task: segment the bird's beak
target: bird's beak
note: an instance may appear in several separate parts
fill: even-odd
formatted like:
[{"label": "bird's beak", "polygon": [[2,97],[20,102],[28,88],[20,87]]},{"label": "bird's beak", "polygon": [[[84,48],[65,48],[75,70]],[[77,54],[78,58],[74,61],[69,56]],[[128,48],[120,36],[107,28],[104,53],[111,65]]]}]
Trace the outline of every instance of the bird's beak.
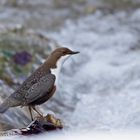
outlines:
[{"label": "bird's beak", "polygon": [[79,51],[71,51],[70,54],[72,55],[80,53]]}]

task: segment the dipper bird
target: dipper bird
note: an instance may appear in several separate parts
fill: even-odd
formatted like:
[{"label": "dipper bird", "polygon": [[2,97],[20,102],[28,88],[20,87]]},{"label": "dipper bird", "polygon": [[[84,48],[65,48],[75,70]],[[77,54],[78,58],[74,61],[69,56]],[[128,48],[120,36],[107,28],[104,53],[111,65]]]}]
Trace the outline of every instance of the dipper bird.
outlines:
[{"label": "dipper bird", "polygon": [[67,48],[62,47],[56,49],[49,55],[44,63],[28,77],[18,89],[8,97],[5,100],[0,106],[0,113],[3,113],[11,107],[22,106],[28,106],[30,112],[31,118],[33,121],[32,110],[32,109],[37,112],[41,117],[42,115],[34,106],[42,104],[52,97],[55,92],[56,88],[56,86],[55,85],[58,79],[57,74],[55,74],[59,72],[64,61],[68,56],[73,55],[78,53],[80,52],[74,51],[73,51]]}]

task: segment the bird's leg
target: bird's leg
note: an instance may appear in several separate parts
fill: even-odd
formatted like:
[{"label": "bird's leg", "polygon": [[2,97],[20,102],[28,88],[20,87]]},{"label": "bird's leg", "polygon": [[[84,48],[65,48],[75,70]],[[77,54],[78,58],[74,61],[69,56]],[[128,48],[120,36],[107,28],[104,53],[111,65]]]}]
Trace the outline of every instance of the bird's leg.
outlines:
[{"label": "bird's leg", "polygon": [[31,117],[32,122],[33,120],[33,116],[32,111],[30,106],[27,108],[29,108],[29,112]]},{"label": "bird's leg", "polygon": [[43,114],[40,113],[35,107],[36,106],[32,106],[32,108],[35,112],[39,114],[40,117],[43,117]]}]

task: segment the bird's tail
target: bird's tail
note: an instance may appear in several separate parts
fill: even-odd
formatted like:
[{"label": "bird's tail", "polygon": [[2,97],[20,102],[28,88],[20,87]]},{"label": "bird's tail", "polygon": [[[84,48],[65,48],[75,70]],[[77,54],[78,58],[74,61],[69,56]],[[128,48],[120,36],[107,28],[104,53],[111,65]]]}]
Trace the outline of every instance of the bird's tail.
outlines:
[{"label": "bird's tail", "polygon": [[9,109],[9,106],[7,102],[3,102],[0,106],[0,113],[4,113],[5,111]]}]

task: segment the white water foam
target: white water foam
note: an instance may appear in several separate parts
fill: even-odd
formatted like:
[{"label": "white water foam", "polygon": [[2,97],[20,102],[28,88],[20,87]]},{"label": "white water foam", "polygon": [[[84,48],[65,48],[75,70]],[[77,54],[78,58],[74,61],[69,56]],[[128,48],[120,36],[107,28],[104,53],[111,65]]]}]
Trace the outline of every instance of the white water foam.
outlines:
[{"label": "white water foam", "polygon": [[[62,120],[68,123],[69,127],[73,129],[91,129],[95,130],[130,129],[135,129],[140,128],[140,46],[139,42],[140,30],[140,13],[139,15],[140,10],[137,10],[132,13],[120,12],[113,14],[104,15],[99,11],[92,15],[82,18],[77,21],[67,21],[66,25],[60,31],[52,33],[48,33],[50,37],[55,39],[63,46],[67,46],[77,51],[82,52],[76,56],[72,56],[71,59],[65,62],[60,78],[60,85],[58,94],[54,96],[66,105],[61,114]],[[68,110],[67,105],[74,109]]]}]

